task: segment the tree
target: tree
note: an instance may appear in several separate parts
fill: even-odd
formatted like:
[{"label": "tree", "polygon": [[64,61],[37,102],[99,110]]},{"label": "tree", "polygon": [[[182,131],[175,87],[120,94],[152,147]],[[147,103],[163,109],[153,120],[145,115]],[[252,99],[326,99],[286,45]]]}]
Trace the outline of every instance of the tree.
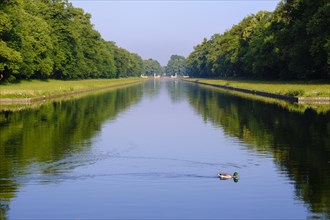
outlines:
[{"label": "tree", "polygon": [[166,67],[165,66],[165,71],[167,75],[176,75],[174,74],[181,75],[185,75],[186,73],[186,61],[185,57],[178,55],[172,55],[169,60]]},{"label": "tree", "polygon": [[163,70],[161,66],[158,61],[151,59],[147,59],[149,60],[144,60],[145,72],[144,74],[148,76],[153,76],[154,74],[157,75],[161,75],[163,72]]},{"label": "tree", "polygon": [[17,42],[19,38],[17,31],[14,27],[17,19],[14,15],[18,13],[21,9],[22,1],[2,1],[0,4],[0,80],[15,80],[17,75],[19,74],[19,69],[22,62],[22,57],[18,47]]},{"label": "tree", "polygon": [[22,74],[22,78],[46,78],[52,73],[53,69],[53,62],[50,51],[53,49],[51,38],[50,39],[51,28],[45,20],[41,18],[36,14],[34,14],[34,8],[39,6],[38,1],[24,1],[23,8],[20,14],[17,16],[19,20],[19,24],[17,25],[17,29],[20,34],[20,50],[22,55],[23,61],[21,65],[20,74]]},{"label": "tree", "polygon": [[204,38],[203,42],[200,44],[194,47],[194,51],[188,56],[187,61],[187,73],[192,76],[197,77],[207,77],[207,72],[208,72],[206,68],[207,60],[207,56],[209,52],[209,40],[208,42],[206,38]]}]

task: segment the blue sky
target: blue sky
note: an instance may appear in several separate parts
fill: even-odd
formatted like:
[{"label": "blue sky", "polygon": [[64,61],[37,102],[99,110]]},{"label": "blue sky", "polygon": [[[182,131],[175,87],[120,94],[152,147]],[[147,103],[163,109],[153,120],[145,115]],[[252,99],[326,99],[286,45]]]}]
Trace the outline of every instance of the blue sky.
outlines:
[{"label": "blue sky", "polygon": [[104,39],[116,42],[119,47],[123,47],[131,52],[137,53],[144,59],[152,58],[158,60],[162,65],[166,65],[171,55],[175,54],[182,55],[186,57],[193,51],[193,47],[202,42],[203,38],[209,38],[216,33],[222,33],[241,21],[244,17],[262,10],[273,11],[281,0],[213,0],[205,1],[192,0],[194,1],[184,0],[177,1],[171,0],[160,0],[156,1],[148,0],[144,1],[132,0],[128,1],[100,0],[70,0],[75,7],[83,8],[85,12],[92,14],[91,22],[95,25],[95,29],[99,31]]}]

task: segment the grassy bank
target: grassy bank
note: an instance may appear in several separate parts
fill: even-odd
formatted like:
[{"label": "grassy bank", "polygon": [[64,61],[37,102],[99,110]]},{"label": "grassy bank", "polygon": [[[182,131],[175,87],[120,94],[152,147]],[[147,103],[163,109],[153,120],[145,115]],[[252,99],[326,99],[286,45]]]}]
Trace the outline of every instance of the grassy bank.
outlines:
[{"label": "grassy bank", "polygon": [[140,78],[124,78],[122,79],[100,79],[78,80],[71,81],[51,80],[44,81],[36,80],[22,81],[18,83],[2,84],[0,86],[0,98],[29,98],[44,97],[60,95],[68,93],[77,92],[96,89],[119,86],[134,83],[144,80]]},{"label": "grassy bank", "polygon": [[291,82],[269,81],[238,80],[231,80],[209,79],[192,78],[190,79],[184,79],[191,82],[196,82],[204,84],[216,86],[215,89],[220,89],[227,93],[240,96],[248,99],[261,101],[263,102],[277,105],[289,110],[290,111],[299,112],[304,113],[307,109],[311,109],[316,112],[324,114],[330,112],[330,105],[328,104],[302,103],[304,104],[293,103],[286,101],[280,99],[274,98],[265,97],[253,94],[230,90],[223,88],[217,88],[217,86],[222,86],[231,87],[250,90],[259,91],[276,94],[289,96],[319,98],[326,98],[330,97],[330,84],[313,82],[306,83],[302,82]]},{"label": "grassy bank", "polygon": [[292,96],[297,97],[330,97],[330,84],[328,83],[309,82],[291,81],[268,81],[246,80],[233,80],[211,79],[202,79],[192,78],[186,80],[188,81],[205,83],[213,85],[228,86],[236,88],[240,88],[245,89],[261,91],[282,95]]}]

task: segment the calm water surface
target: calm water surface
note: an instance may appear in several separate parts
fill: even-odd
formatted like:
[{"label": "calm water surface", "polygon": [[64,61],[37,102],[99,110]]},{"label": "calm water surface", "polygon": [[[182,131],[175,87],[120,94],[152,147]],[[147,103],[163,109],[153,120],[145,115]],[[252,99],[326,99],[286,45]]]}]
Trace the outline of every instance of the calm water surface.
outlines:
[{"label": "calm water surface", "polygon": [[[20,218],[39,219],[52,218],[59,219],[110,218],[195,219],[247,218],[298,219],[313,218],[330,219],[330,114],[319,115],[310,110],[303,113],[290,112],[278,106],[228,95],[218,90],[178,81],[157,80],[138,85],[67,101],[48,103],[37,109],[0,113],[0,219],[13,219]],[[236,172],[241,175],[238,183],[231,180],[223,181],[216,177],[218,172]]]}]

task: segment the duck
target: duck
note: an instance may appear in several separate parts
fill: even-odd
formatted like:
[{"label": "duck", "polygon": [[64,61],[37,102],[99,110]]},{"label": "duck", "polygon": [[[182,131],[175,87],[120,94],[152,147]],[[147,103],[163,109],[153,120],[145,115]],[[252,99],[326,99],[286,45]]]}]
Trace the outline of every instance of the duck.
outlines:
[{"label": "duck", "polygon": [[220,173],[219,172],[218,177],[223,180],[232,179],[237,179],[239,175],[238,174],[237,172],[234,172],[233,175],[226,173]]}]

